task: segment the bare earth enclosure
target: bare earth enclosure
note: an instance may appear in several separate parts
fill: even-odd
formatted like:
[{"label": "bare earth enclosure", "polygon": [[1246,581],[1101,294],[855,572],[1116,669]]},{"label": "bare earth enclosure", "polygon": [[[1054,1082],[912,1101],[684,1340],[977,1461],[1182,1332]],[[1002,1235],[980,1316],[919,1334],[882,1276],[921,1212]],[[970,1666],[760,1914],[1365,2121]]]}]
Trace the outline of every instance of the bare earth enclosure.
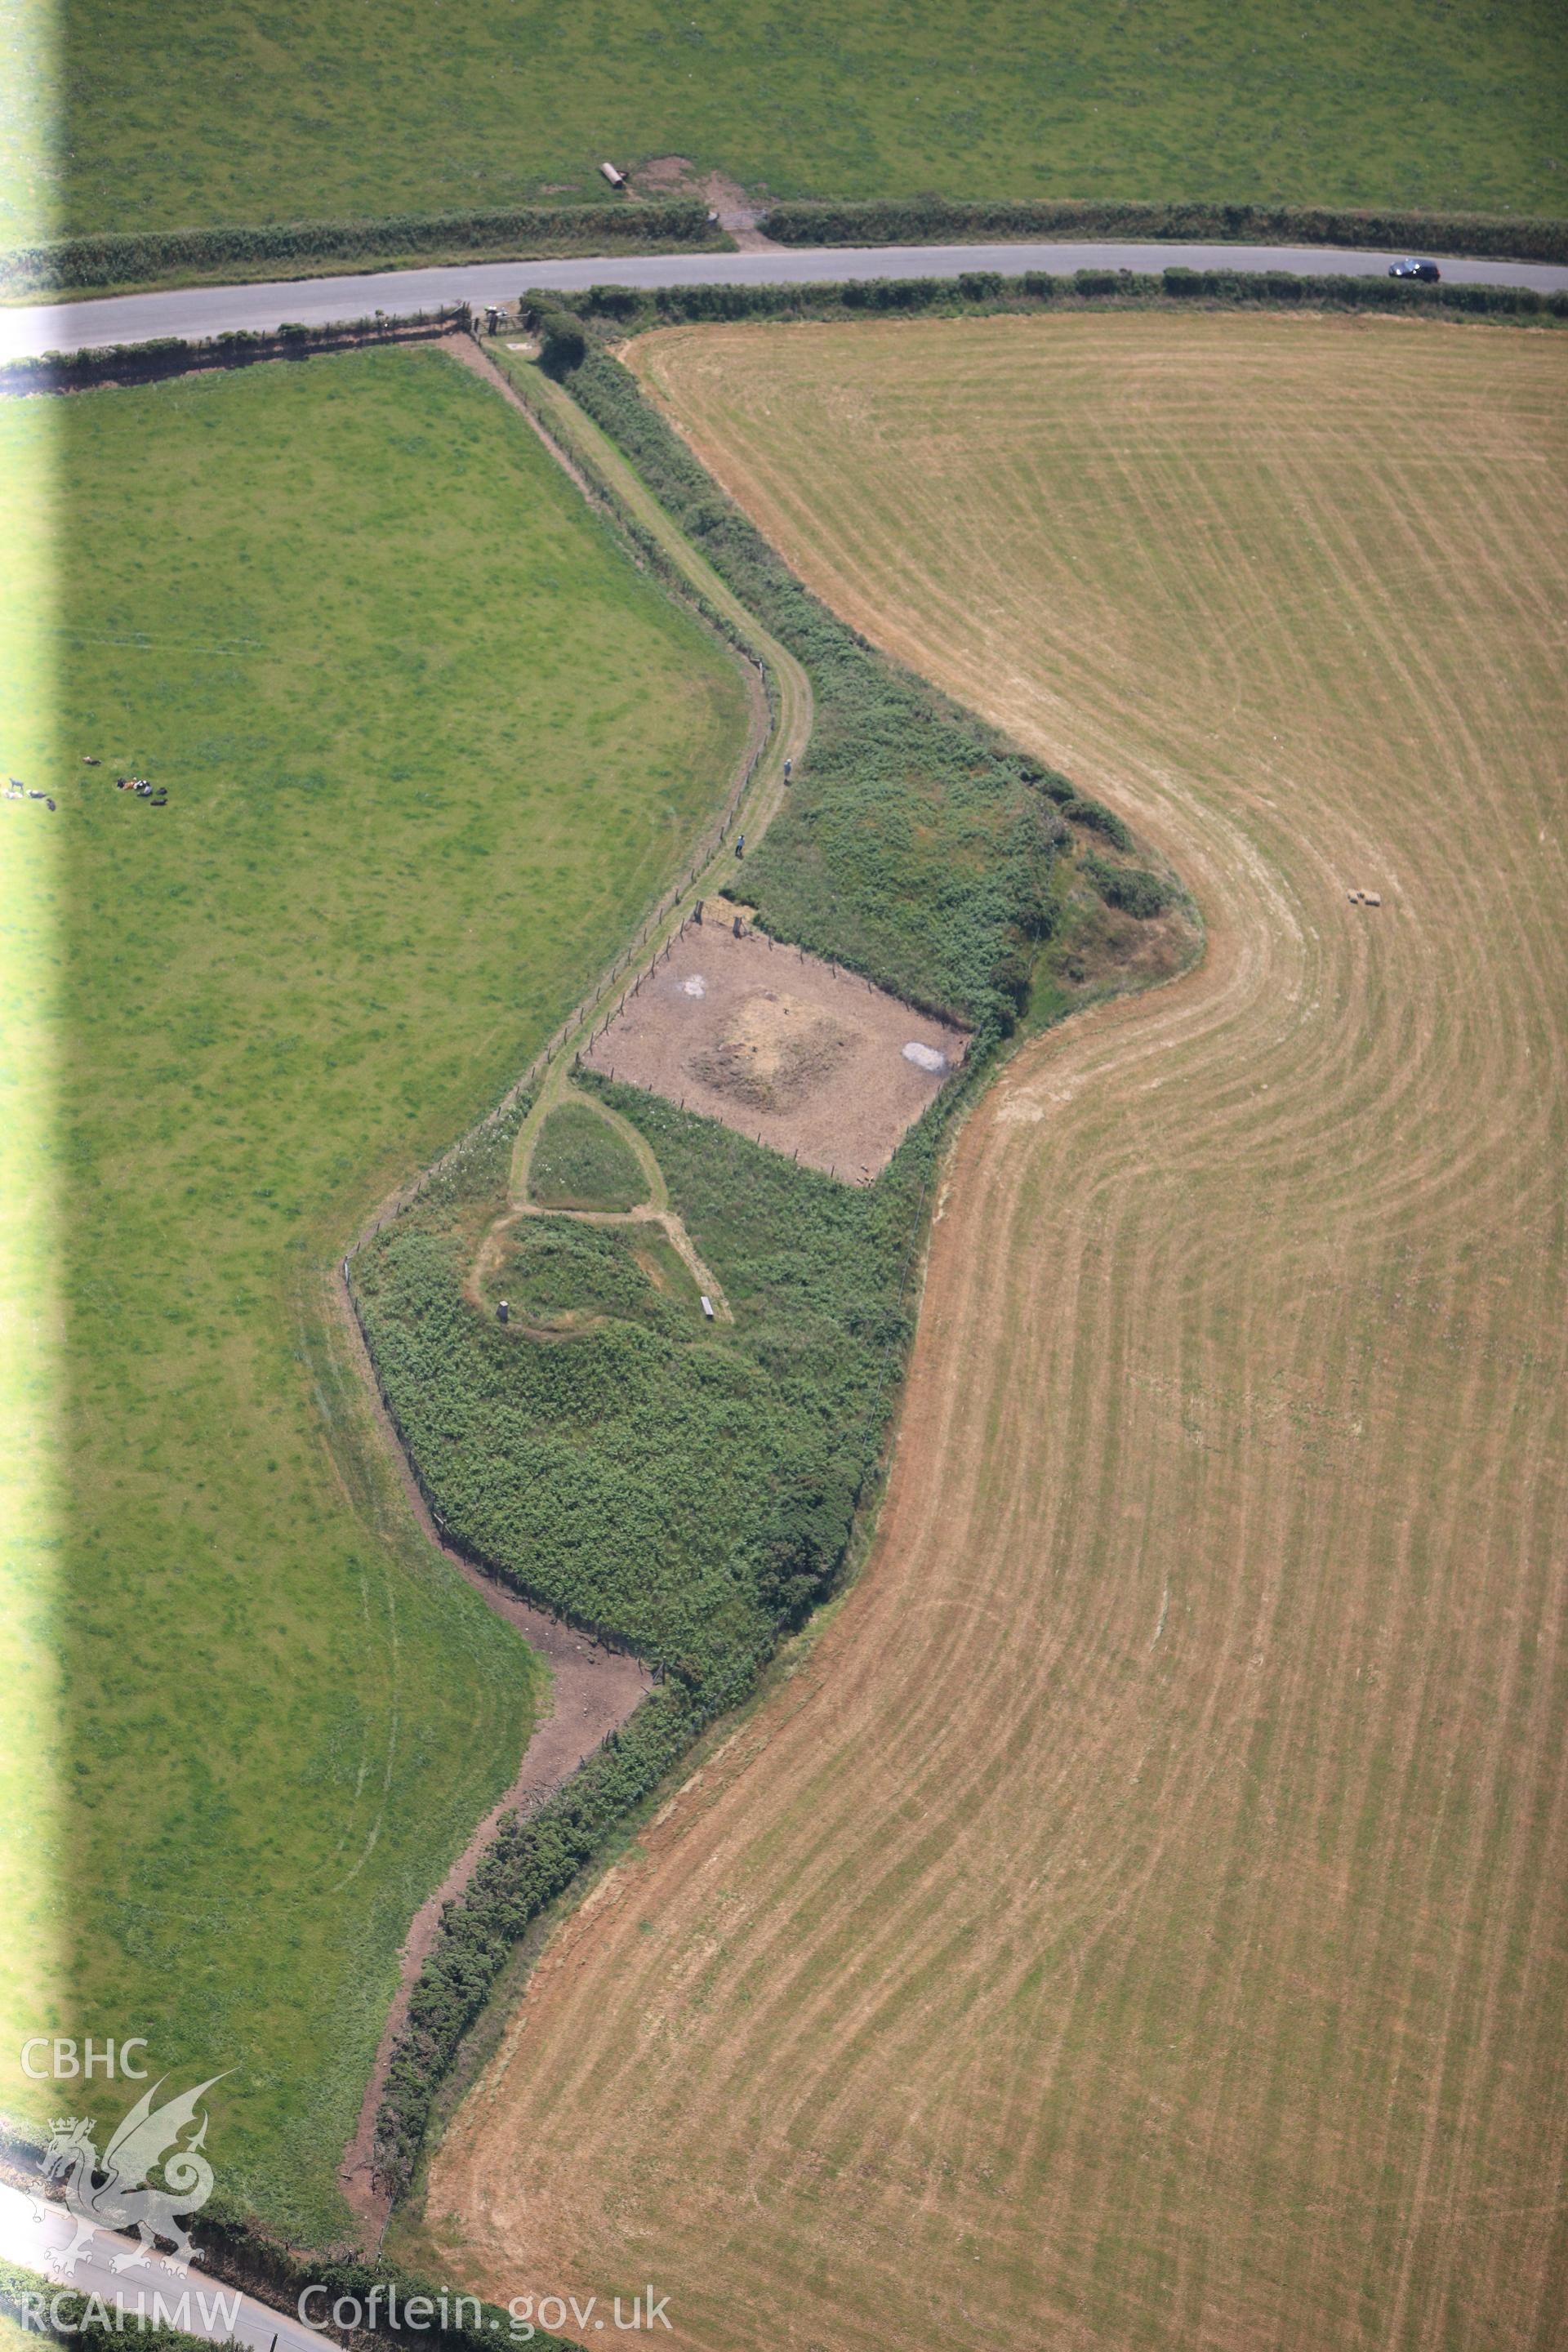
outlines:
[{"label": "bare earth enclosure", "polygon": [[704,922],[689,924],[654,971],[582,1057],[589,1066],[674,1100],[848,1182],[870,1182],[964,1056],[966,1032],[917,1011],[859,977],[751,929],[743,913],[712,899]]},{"label": "bare earth enclosure", "polygon": [[1126,814],[1194,889],[1208,925],[1205,961],[1173,986],[1101,1006],[1021,1050],[963,1127],[942,1199],[893,1470],[870,1559],[840,1610],[552,1939],[503,2045],[434,2158],[426,2224],[467,2284],[609,2290],[656,2278],[689,2352],[1554,2352],[1568,2295],[1568,1288],[1563,1176],[1568,1161],[1568,336],[1426,321],[1124,312],[1120,315],[670,331],[634,344],[632,362],[795,568],[847,618]]}]

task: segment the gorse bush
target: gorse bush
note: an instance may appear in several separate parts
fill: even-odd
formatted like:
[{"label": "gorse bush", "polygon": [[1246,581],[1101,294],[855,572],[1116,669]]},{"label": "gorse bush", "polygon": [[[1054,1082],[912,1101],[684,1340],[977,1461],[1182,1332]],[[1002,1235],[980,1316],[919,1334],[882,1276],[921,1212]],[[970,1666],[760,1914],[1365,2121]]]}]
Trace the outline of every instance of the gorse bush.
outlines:
[{"label": "gorse bush", "polygon": [[1061,772],[1030,765],[1029,775],[1068,820],[1099,833],[1121,850],[1131,849],[1133,835],[1122,819],[1099,801],[1079,792],[1076,785]]},{"label": "gorse bush", "polygon": [[1404,248],[1550,262],[1568,260],[1568,220],[1472,214],[1263,205],[1239,203],[1041,200],[965,202],[933,196],[857,202],[791,201],[773,205],[758,225],[779,243],[795,246],[865,245],[1065,237],[1337,246],[1356,248]]},{"label": "gorse bush", "polygon": [[587,354],[588,339],[581,319],[573,311],[561,306],[535,306],[531,310],[531,322],[541,340],[541,363],[547,373],[560,379],[580,367]]},{"label": "gorse bush", "polygon": [[1173,904],[1176,894],[1172,885],[1143,867],[1117,866],[1091,853],[1083,859],[1083,870],[1106,903],[1135,917],[1146,919],[1161,915]]}]

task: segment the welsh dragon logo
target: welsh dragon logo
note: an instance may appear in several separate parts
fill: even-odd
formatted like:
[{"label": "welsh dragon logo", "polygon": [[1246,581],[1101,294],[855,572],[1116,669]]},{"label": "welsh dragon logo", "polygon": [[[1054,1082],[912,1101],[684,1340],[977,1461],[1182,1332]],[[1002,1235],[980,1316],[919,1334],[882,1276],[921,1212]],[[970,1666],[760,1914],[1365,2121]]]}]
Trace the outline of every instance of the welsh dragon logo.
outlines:
[{"label": "welsh dragon logo", "polygon": [[[120,2123],[100,2158],[93,2137],[94,2118],[55,2118],[45,2151],[44,2179],[63,2184],[65,2204],[76,2226],[72,2242],[57,2259],[68,2275],[90,2243],[95,2229],[138,2233],[142,2248],[113,2256],[110,2267],[121,2272],[156,2251],[160,2238],[173,2245],[167,2266],[177,2275],[186,2275],[190,2263],[203,2259],[180,2218],[200,2210],[214,2187],[214,2172],[202,2151],[209,2121],[204,2111],[195,2136],[182,2147],[179,2136],[195,2121],[202,2100],[222,2074],[153,2107],[163,2082],[155,2083]],[[161,2169],[163,2185],[151,2186],[148,2176]]]}]

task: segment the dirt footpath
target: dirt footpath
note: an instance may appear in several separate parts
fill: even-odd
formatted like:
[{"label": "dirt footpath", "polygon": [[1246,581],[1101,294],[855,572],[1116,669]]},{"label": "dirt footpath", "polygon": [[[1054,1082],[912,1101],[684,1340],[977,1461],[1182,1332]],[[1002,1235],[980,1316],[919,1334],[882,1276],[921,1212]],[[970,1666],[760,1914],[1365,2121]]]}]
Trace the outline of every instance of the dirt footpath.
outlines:
[{"label": "dirt footpath", "polygon": [[582,1057],[588,1066],[671,1099],[852,1184],[870,1182],[964,1056],[968,1035],[956,1026],[924,1014],[858,977],[754,931],[735,937],[731,909],[715,919],[710,900],[708,920],[689,924]]}]

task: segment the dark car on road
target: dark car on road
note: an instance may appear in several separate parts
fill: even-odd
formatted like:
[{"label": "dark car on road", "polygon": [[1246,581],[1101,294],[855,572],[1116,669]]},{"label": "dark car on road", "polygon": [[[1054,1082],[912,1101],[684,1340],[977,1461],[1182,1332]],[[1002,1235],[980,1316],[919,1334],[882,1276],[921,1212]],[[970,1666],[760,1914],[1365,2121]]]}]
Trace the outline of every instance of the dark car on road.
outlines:
[{"label": "dark car on road", "polygon": [[1429,259],[1408,258],[1395,261],[1390,265],[1388,275],[1394,278],[1434,282],[1439,279],[1440,274],[1437,265]]}]

